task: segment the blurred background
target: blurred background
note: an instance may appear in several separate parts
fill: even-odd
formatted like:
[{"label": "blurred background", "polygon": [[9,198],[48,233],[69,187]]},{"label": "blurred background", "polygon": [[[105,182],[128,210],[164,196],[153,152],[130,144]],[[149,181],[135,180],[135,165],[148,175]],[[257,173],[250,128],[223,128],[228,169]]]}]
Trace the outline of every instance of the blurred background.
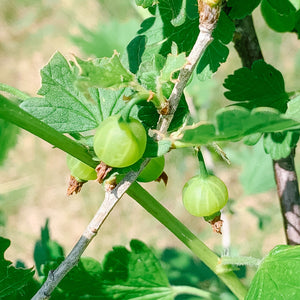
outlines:
[{"label": "blurred background", "polygon": [[[114,49],[122,54],[127,44],[134,36],[142,20],[148,16],[147,10],[137,8],[133,0],[85,0],[0,0],[0,82],[13,86],[31,95],[35,96],[40,86],[40,70],[55,52],[59,51],[70,60],[75,55],[84,58],[106,56],[111,56]],[[40,230],[48,218],[52,238],[60,243],[68,253],[82,233],[103,200],[103,188],[94,182],[87,183],[80,194],[70,197],[66,196],[69,174],[64,153],[24,131],[10,128],[9,133],[5,138],[15,145],[0,163],[0,235],[10,239],[12,243],[6,254],[6,258],[12,261],[21,260],[28,266],[33,266],[33,251],[35,243],[40,237]],[[205,158],[209,166],[229,187],[230,201],[223,213],[230,227],[222,236],[214,234],[209,225],[201,219],[188,215],[181,202],[181,190],[185,182],[197,173],[197,160],[191,150],[178,150],[167,154],[165,170],[169,177],[167,188],[161,183],[149,183],[143,185],[165,206],[211,248],[222,254],[223,245],[230,243],[231,254],[262,257],[276,245],[285,243],[282,221],[273,176],[271,159],[265,154],[261,142],[253,147],[247,147],[241,142],[220,145],[231,161],[231,166],[227,165],[214,151],[205,151]],[[158,249],[173,247],[186,250],[184,246],[169,232],[129,197],[123,197],[105,223],[95,239],[84,254],[101,260],[106,252],[114,245],[127,245],[132,238],[138,239]],[[299,88],[300,61],[300,49],[296,34],[287,33],[279,34],[268,28],[257,9],[254,14],[254,21],[259,39],[266,61],[282,72],[288,93]],[[188,97],[194,101],[194,112],[202,120],[209,120],[217,109],[230,103],[223,96],[224,89],[222,84],[227,75],[240,67],[240,61],[232,45],[230,45],[230,56],[211,80],[200,82],[195,76],[187,91]],[[300,165],[299,154],[296,164],[299,172]]]}]

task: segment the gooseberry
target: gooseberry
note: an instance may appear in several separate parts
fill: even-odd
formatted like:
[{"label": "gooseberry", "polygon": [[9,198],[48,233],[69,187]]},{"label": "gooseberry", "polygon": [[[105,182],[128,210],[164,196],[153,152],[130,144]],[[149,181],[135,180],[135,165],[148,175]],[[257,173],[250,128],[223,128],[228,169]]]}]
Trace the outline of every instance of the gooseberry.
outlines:
[{"label": "gooseberry", "polygon": [[97,129],[94,138],[94,151],[99,159],[106,164],[112,167],[121,168],[129,166],[135,163],[143,156],[146,147],[147,137],[145,129],[139,121],[131,117],[127,120],[125,120],[119,115],[113,115],[104,120]]},{"label": "gooseberry", "polygon": [[187,211],[192,215],[201,217],[210,216],[216,213],[222,209],[226,204],[228,200],[228,193],[227,188],[223,181],[219,178],[213,175],[203,176],[198,175],[190,179],[184,186],[182,194],[183,203]]},{"label": "gooseberry", "polygon": [[164,156],[159,156],[161,157],[156,157],[151,159],[150,161],[138,176],[137,181],[142,182],[150,182],[157,179],[162,173],[164,168],[165,162]]},{"label": "gooseberry", "polygon": [[67,165],[69,169],[72,176],[79,182],[98,179],[97,178],[97,174],[95,170],[93,168],[82,162],[76,158],[68,154],[67,155]]}]

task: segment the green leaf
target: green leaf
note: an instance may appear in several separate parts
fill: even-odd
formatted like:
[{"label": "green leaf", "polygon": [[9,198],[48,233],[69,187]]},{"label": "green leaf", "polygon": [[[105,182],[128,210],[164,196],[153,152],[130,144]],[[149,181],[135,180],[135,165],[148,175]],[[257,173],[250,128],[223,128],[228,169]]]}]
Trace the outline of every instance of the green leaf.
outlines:
[{"label": "green leaf", "polygon": [[161,84],[165,82],[168,82],[173,80],[173,74],[177,71],[181,69],[187,62],[186,58],[184,53],[182,53],[178,55],[174,54],[168,54],[167,59],[163,68],[162,68],[160,77],[158,79]]},{"label": "green leaf", "polygon": [[249,135],[245,137],[243,141],[245,145],[252,146],[256,144],[260,139],[262,135],[261,133],[256,133]]},{"label": "green leaf", "polygon": [[285,131],[284,132],[280,132],[268,133],[264,135],[264,148],[266,153],[270,154],[271,158],[275,160],[279,160],[279,159],[287,157],[291,152],[293,148],[295,148],[299,139],[299,132]]},{"label": "green leaf", "polygon": [[112,251],[107,254],[103,263],[103,284],[106,289],[107,298],[116,300],[139,299],[151,299],[169,300],[174,299],[167,277],[161,266],[159,261],[148,247],[140,241],[132,240],[130,244],[131,252],[123,247],[114,247]]},{"label": "green leaf", "polygon": [[107,89],[95,89],[91,88],[89,92],[93,101],[97,104],[100,117],[98,118],[102,121],[109,117],[109,116],[114,115],[120,113],[123,108],[125,107],[125,103],[123,99],[123,96],[127,93],[126,89],[121,89],[116,91]]},{"label": "green leaf", "polygon": [[66,133],[79,132],[86,131],[97,127],[100,121],[99,112],[96,103],[85,98],[84,94],[79,91],[74,85],[78,71],[77,67],[71,66],[61,54],[57,52],[46,66],[41,70],[42,82],[42,86],[38,93],[45,98],[31,98],[23,102],[20,106],[26,111],[35,117],[44,122],[58,131]]},{"label": "green leaf", "polygon": [[153,138],[148,138],[146,149],[143,155],[143,157],[156,157],[161,156],[165,154],[170,150],[172,143],[170,140],[161,140],[157,142],[152,139]]},{"label": "green leaf", "polygon": [[86,257],[81,257],[79,262],[67,275],[61,282],[58,287],[63,290],[64,294],[76,296],[77,299],[81,296],[95,296],[103,294],[102,285],[102,267],[100,263],[96,260],[92,258]]},{"label": "green leaf", "polygon": [[287,110],[285,114],[286,117],[289,118],[293,119],[299,122],[300,122],[300,95],[298,95],[298,96],[288,102],[288,106]]},{"label": "green leaf", "polygon": [[130,73],[122,64],[118,56],[115,52],[111,58],[99,58],[91,60],[85,61],[80,59],[76,57],[76,60],[81,69],[81,73],[77,81],[77,85],[82,91],[86,91],[89,87],[103,88],[107,88],[118,89],[130,86],[131,84],[135,82],[135,78],[134,74]]},{"label": "green leaf", "polygon": [[242,167],[242,171],[239,177],[239,180],[243,188],[244,193],[248,195],[256,194],[268,191],[276,186],[274,178],[274,174],[272,160],[270,156],[266,154],[264,150],[262,141],[261,141],[252,147],[247,147],[245,146],[237,150],[233,149],[225,149],[226,154],[231,162],[234,164],[237,164]]},{"label": "green leaf", "polygon": [[281,73],[272,66],[261,60],[254,62],[251,69],[244,67],[235,71],[233,75],[229,75],[224,82],[224,87],[229,90],[224,93],[225,97],[233,101],[238,101],[244,106],[249,108],[258,107],[272,107],[282,112],[285,112],[287,108],[288,95],[285,91],[284,81]]},{"label": "green leaf", "polygon": [[[133,19],[123,22],[118,19],[111,19],[108,21],[107,19],[105,23],[101,22],[95,27],[92,30],[80,24],[79,27],[80,33],[75,36],[71,36],[70,38],[73,43],[80,48],[82,53],[85,53],[89,58],[90,56],[97,57],[106,57],[110,56],[115,49],[119,52],[123,52],[123,51],[130,40],[135,34],[138,27],[138,21]],[[113,11],[113,9],[110,5],[110,10]]]},{"label": "green leaf", "polygon": [[152,102],[142,102],[142,103],[135,106],[131,111],[130,116],[142,122],[142,123],[146,129],[150,128],[152,129],[156,128],[157,122],[159,118],[159,115],[156,108],[155,107]]},{"label": "green leaf", "polygon": [[295,26],[293,30],[293,32],[296,32],[298,36],[298,39],[300,39],[300,8],[296,13],[296,21]]},{"label": "green leaf", "polygon": [[158,3],[158,0],[135,0],[136,4],[136,5],[141,6],[144,8],[147,8],[152,6]]},{"label": "green leaf", "polygon": [[236,141],[245,136],[257,133],[261,133],[279,131],[285,130],[291,128],[299,128],[300,124],[294,120],[285,118],[285,115],[281,115],[278,111],[270,108],[257,108],[251,111],[241,107],[229,106],[231,107],[223,108],[216,113],[216,125],[208,123],[205,124],[201,123],[190,126],[184,129],[182,138],[178,141],[192,145],[198,145],[210,143],[214,141]]},{"label": "green leaf", "polygon": [[256,300],[291,299],[300,299],[300,246],[295,246],[279,245],[274,248],[263,261],[259,267],[251,283],[250,288],[246,297],[245,300],[251,300],[256,299]]},{"label": "green leaf", "polygon": [[4,253],[10,245],[10,241],[4,238],[0,237],[0,297],[1,299],[5,297],[15,293],[19,291],[27,285],[29,281],[31,281],[35,272],[31,269],[15,268],[10,261],[5,260]]},{"label": "green leaf", "polygon": [[181,127],[184,122],[186,119],[189,112],[189,109],[186,101],[184,95],[182,95],[182,96],[179,103],[172,120],[170,125],[168,129],[168,132],[171,132],[176,130]]},{"label": "green leaf", "polygon": [[[178,55],[170,54],[168,55],[167,59],[161,55],[157,54],[151,59],[141,63],[139,70],[137,74],[139,80],[144,87],[149,90],[153,91],[157,93],[163,97],[168,98],[171,92],[174,85],[170,80],[172,75],[176,71],[180,69],[186,62],[185,55],[183,54]],[[177,109],[170,125],[168,131],[173,131],[180,127],[185,119],[189,111],[184,96],[182,96]],[[138,112],[140,115],[143,114],[145,118],[141,119],[139,115],[138,117],[139,119],[146,124],[149,128],[155,128],[159,116],[154,106],[150,109]],[[150,126],[147,124],[153,124]]]},{"label": "green leaf", "polygon": [[155,16],[147,19],[141,24],[141,28],[138,32],[139,35],[130,42],[127,48],[129,66],[131,71],[135,73],[140,63],[152,59],[154,55],[159,54],[165,57],[171,52],[172,44],[175,43],[178,48],[178,53],[185,52],[187,56],[192,48],[199,32],[199,17],[196,0],[187,1],[177,0],[173,1],[165,0],[160,0],[154,11]]},{"label": "green leaf", "polygon": [[262,0],[249,0],[245,1],[235,0],[228,0],[227,5],[227,6],[231,8],[229,15],[232,19],[241,19],[252,13],[254,9],[258,6],[261,1]]},{"label": "green leaf", "polygon": [[48,225],[48,219],[47,219],[44,227],[41,228],[41,240],[38,240],[35,245],[34,250],[34,257],[36,268],[38,272],[39,276],[43,274],[41,269],[42,265],[44,265],[48,262],[58,260],[56,259],[64,257],[64,253],[63,249],[57,242],[50,239],[50,235]]},{"label": "green leaf", "polygon": [[19,131],[18,127],[6,121],[7,120],[0,119],[0,166],[2,165],[7,157],[9,150],[14,147],[17,141]]},{"label": "green leaf", "polygon": [[233,22],[222,10],[216,27],[214,30],[212,35],[214,39],[208,46],[201,58],[197,67],[197,73],[200,80],[205,80],[211,78],[212,74],[216,72],[220,65],[225,62],[229,54],[229,50],[226,45],[232,40],[234,31],[235,31],[235,27]]},{"label": "green leaf", "polygon": [[274,30],[280,32],[285,32],[292,31],[296,24],[296,11],[295,7],[291,4],[289,0],[262,0],[261,7],[261,11],[264,18],[267,24]]}]

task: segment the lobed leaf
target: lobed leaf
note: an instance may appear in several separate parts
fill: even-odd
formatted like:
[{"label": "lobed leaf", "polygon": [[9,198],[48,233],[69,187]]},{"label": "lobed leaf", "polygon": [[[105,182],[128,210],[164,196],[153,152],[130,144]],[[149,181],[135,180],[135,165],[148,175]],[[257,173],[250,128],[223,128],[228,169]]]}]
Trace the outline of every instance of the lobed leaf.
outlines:
[{"label": "lobed leaf", "polygon": [[77,80],[77,84],[80,89],[84,91],[91,87],[102,88],[109,88],[118,89],[130,86],[135,80],[135,76],[126,69],[122,64],[118,55],[116,53],[110,58],[99,58],[91,60],[85,61],[80,59],[76,57],[76,60],[81,69],[81,73]]},{"label": "lobed leaf", "polygon": [[46,263],[50,261],[54,261],[59,258],[63,258],[64,256],[64,252],[62,247],[55,241],[50,239],[50,234],[48,226],[49,221],[47,219],[44,227],[41,228],[41,239],[39,240],[35,243],[34,252],[34,258],[37,271],[39,275],[42,275],[42,266],[46,264]]},{"label": "lobed leaf", "polygon": [[271,250],[270,252],[260,265],[251,283],[250,288],[246,296],[245,300],[250,300],[255,299],[260,300],[283,299],[296,299],[300,298],[300,246],[294,246],[280,245]]},{"label": "lobed leaf", "polygon": [[35,272],[31,269],[18,268],[14,267],[10,261],[5,260],[4,253],[10,245],[10,241],[4,238],[0,237],[0,298],[2,299],[5,297],[18,292],[24,288],[32,279]]},{"label": "lobed leaf", "polygon": [[274,174],[272,160],[270,156],[266,154],[263,148],[263,144],[262,140],[253,147],[247,147],[245,146],[238,149],[232,149],[232,147],[225,149],[226,154],[231,162],[243,167],[239,177],[239,180],[243,188],[244,194],[250,195],[265,192],[277,186],[274,179]]},{"label": "lobed leaf", "polygon": [[233,22],[222,10],[216,27],[214,30],[212,35],[214,39],[208,46],[203,55],[200,59],[197,69],[198,78],[201,80],[205,80],[211,78],[212,74],[216,72],[220,65],[225,62],[229,54],[229,50],[226,45],[232,40],[235,27]]},{"label": "lobed leaf", "polygon": [[75,299],[85,299],[86,296],[98,296],[103,294],[102,279],[102,267],[100,263],[96,260],[92,258],[88,257],[82,257],[77,264],[67,275],[60,283],[58,286],[63,292],[64,296],[72,296],[77,298]]},{"label": "lobed leaf", "polygon": [[129,66],[132,72],[136,72],[140,64],[145,61],[152,60],[153,56],[159,54],[165,57],[171,52],[172,44],[175,43],[178,48],[178,53],[185,52],[187,56],[192,48],[199,32],[199,17],[197,9],[197,0],[188,1],[176,0],[175,1],[161,0],[155,7],[154,16],[147,19],[141,24],[141,28],[138,32],[138,36],[133,39],[129,44],[127,48]]},{"label": "lobed leaf", "polygon": [[299,122],[300,122],[300,95],[298,95],[298,96],[288,102],[288,106],[287,110],[285,114],[287,118],[290,118],[295,120]]},{"label": "lobed leaf", "polygon": [[279,160],[279,159],[287,157],[296,146],[299,139],[299,132],[285,131],[283,132],[278,132],[268,133],[264,135],[264,148],[266,153],[270,154],[271,158],[275,160]]},{"label": "lobed leaf", "polygon": [[254,62],[251,69],[244,67],[235,71],[233,75],[229,75],[224,82],[224,87],[229,90],[224,93],[225,97],[230,100],[239,102],[244,106],[249,108],[258,107],[271,107],[277,109],[281,112],[285,112],[287,108],[287,103],[289,99],[288,95],[285,91],[285,87],[284,80],[281,73],[272,66],[260,60]]},{"label": "lobed leaf", "polygon": [[158,0],[135,0],[136,4],[136,5],[141,6],[144,8],[148,8],[158,3]]},{"label": "lobed leaf", "polygon": [[267,24],[274,30],[280,32],[288,32],[293,30],[296,24],[297,20],[296,13],[296,9],[293,5],[289,0],[280,0],[282,1],[274,0],[262,0],[261,7],[261,11],[264,18]]},{"label": "lobed leaf", "polygon": [[169,284],[167,277],[158,260],[150,249],[143,243],[137,240],[132,240],[130,244],[131,252],[123,247],[114,247],[112,251],[107,254],[103,263],[103,283],[106,289],[107,298],[124,300],[129,299],[153,299],[169,300],[174,299],[172,290]]},{"label": "lobed leaf", "polygon": [[249,0],[245,1],[233,0],[228,0],[227,5],[227,6],[231,8],[229,15],[232,19],[242,19],[248,15],[250,15],[253,11],[259,4],[262,1],[260,0]]},{"label": "lobed leaf", "polygon": [[183,135],[180,141],[192,145],[198,145],[210,143],[214,141],[235,141],[240,139],[245,136],[260,133],[279,131],[282,131],[291,128],[299,128],[300,123],[291,119],[286,118],[277,111],[269,108],[258,108],[251,111],[241,107],[232,106],[219,110],[216,114],[216,125],[208,123],[204,124],[199,123],[188,127],[183,131]]},{"label": "lobed leaf", "polygon": [[156,299],[173,300],[173,292],[169,284],[167,277],[158,260],[150,249],[144,244],[137,240],[130,241],[131,252],[122,246],[114,247],[112,251],[108,252],[103,260],[102,264],[91,258],[81,258],[78,265],[69,272],[59,285],[64,294],[77,299],[86,299],[90,297],[94,299],[113,300],[146,299],[152,300]]},{"label": "lobed leaf", "polygon": [[101,120],[97,106],[93,101],[87,100],[85,96],[74,84],[77,77],[78,70],[77,67],[70,65],[64,57],[58,51],[51,59],[49,63],[41,70],[42,82],[42,86],[38,93],[45,98],[30,98],[23,102],[20,106],[26,111],[40,120],[44,122],[58,131],[66,133],[81,132],[96,128]]}]

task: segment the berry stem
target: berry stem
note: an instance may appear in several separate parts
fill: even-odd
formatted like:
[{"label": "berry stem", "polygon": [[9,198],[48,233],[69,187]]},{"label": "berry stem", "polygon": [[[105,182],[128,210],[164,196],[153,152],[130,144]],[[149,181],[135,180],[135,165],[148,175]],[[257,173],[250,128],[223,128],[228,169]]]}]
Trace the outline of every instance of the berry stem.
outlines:
[{"label": "berry stem", "polygon": [[146,94],[143,96],[139,95],[138,97],[134,97],[127,103],[125,107],[122,111],[121,116],[122,114],[122,119],[127,122],[129,122],[130,113],[133,107],[143,101],[146,101],[150,95]]},{"label": "berry stem", "polygon": [[202,153],[200,149],[200,147],[195,151],[197,151],[197,155],[199,164],[200,176],[203,178],[205,178],[209,176],[204,160]]}]

